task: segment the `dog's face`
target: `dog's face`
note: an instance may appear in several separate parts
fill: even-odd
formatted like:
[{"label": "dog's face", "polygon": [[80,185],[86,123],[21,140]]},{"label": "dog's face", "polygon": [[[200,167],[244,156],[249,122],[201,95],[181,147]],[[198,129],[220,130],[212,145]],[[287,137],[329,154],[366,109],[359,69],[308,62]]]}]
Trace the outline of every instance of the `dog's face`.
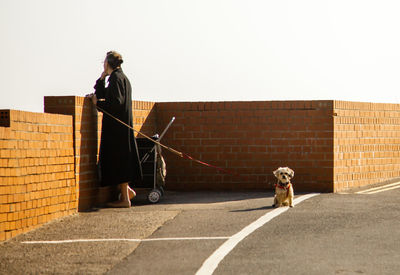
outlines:
[{"label": "dog's face", "polygon": [[278,180],[282,183],[286,184],[290,182],[290,181],[294,176],[294,171],[288,167],[281,167],[279,168],[273,172],[273,173]]}]

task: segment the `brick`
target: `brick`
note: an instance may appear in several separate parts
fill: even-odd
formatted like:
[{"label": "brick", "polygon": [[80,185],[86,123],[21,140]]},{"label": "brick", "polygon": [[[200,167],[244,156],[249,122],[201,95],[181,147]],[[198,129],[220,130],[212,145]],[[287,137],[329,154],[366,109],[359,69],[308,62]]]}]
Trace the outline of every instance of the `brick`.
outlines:
[{"label": "brick", "polygon": [[[395,104],[380,104],[333,101],[215,102],[156,103],[133,101],[135,129],[151,134],[168,123],[171,116],[177,116],[176,120],[162,141],[170,146],[227,168],[251,175],[251,181],[245,180],[240,184],[232,177],[177,157],[165,152],[168,168],[168,188],[200,188],[222,189],[239,187],[248,189],[264,187],[265,180],[277,166],[288,165],[302,172],[295,177],[298,181],[296,190],[312,188],[331,191],[373,183],[385,177],[398,177],[400,168],[400,134],[399,107]],[[77,190],[80,186],[80,201],[85,201],[85,207],[90,207],[91,197],[96,193],[95,166],[101,126],[101,114],[91,117],[95,113],[87,99],[76,97],[45,97],[45,111],[53,113],[74,114],[75,120],[69,115],[27,113],[18,111],[14,113],[13,129],[6,133],[4,127],[0,127],[0,199],[8,203],[18,202],[14,207],[20,210],[18,218],[26,216],[31,218],[21,222],[21,226],[35,227],[38,221],[36,216],[41,214],[40,223],[66,214],[65,209],[76,209],[78,205]],[[1,194],[7,191],[1,185],[26,184],[26,187],[13,188],[10,196]],[[98,122],[97,131],[92,121],[85,121],[89,118]],[[194,174],[182,175],[183,169]],[[39,211],[27,210],[37,207]],[[76,129],[71,128],[74,120]],[[6,169],[11,167],[19,168],[14,170]],[[18,227],[14,232],[22,232]],[[27,192],[23,197],[17,195]]]}]

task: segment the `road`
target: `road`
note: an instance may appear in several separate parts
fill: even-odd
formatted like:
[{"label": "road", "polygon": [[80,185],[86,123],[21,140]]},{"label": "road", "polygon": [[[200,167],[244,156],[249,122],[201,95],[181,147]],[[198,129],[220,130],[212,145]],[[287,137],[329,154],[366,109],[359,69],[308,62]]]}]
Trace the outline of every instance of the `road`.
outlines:
[{"label": "road", "polygon": [[[380,193],[321,194],[309,197],[305,194],[296,194],[296,199],[307,198],[291,208],[276,210],[271,207],[273,200],[272,193],[258,192],[234,193],[196,192],[190,193],[168,192],[162,202],[156,205],[148,205],[139,200],[134,208],[121,210],[102,209],[92,213],[82,213],[76,216],[61,220],[0,245],[0,252],[3,257],[0,263],[2,274],[42,273],[129,274],[223,274],[400,274],[400,206],[399,201],[400,189],[391,189]],[[215,269],[201,269],[211,257],[216,263]],[[44,243],[49,240],[70,241],[70,243]],[[257,228],[245,229],[261,220]],[[220,256],[220,249],[230,245]],[[111,226],[113,220],[119,221]]]}]

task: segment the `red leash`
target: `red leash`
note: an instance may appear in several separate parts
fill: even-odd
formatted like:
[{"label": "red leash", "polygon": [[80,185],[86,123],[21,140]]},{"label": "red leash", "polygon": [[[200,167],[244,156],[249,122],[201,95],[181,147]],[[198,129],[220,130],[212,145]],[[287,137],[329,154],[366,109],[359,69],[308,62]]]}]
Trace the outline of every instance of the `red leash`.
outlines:
[{"label": "red leash", "polygon": [[213,165],[207,163],[199,160],[189,155],[162,144],[159,142],[144,134],[139,131],[135,130],[132,126],[129,125],[117,118],[112,115],[100,107],[96,106],[100,111],[114,119],[122,124],[127,127],[131,129],[135,132],[139,134],[152,142],[179,156],[182,158],[194,161],[200,164],[208,167],[213,168],[226,174],[229,174],[243,177],[245,177],[239,174],[220,167]]},{"label": "red leash", "polygon": [[208,167],[213,168],[226,174],[229,174],[244,177],[241,175],[217,166],[213,165],[207,163],[194,158],[184,153],[182,153],[182,157],[186,159],[194,161],[200,164]]}]

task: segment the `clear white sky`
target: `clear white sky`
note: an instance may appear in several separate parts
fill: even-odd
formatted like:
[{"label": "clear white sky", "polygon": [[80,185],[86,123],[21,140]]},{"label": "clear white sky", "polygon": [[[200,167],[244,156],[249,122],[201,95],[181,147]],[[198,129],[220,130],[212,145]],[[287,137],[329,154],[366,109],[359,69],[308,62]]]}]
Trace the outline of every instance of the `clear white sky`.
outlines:
[{"label": "clear white sky", "polygon": [[93,92],[93,86],[102,71],[102,62],[108,50],[117,50],[124,56],[123,69],[132,82],[134,99],[154,101],[220,101],[243,100],[293,100],[326,99],[400,103],[400,1],[394,0],[205,0],[0,0],[0,109],[13,109],[43,112],[43,97],[47,95],[83,95]]}]

